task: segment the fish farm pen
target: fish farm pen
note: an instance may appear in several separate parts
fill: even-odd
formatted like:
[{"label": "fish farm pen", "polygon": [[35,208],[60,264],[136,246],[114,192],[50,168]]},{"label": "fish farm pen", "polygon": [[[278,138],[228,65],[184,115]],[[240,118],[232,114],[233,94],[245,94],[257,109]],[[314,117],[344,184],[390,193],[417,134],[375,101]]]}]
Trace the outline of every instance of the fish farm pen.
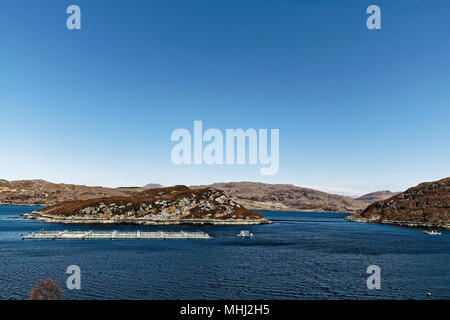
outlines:
[{"label": "fish farm pen", "polygon": [[24,237],[23,239],[49,239],[54,240],[58,239],[73,240],[98,239],[108,239],[112,240],[119,239],[212,239],[212,236],[204,232],[199,231],[197,232],[186,232],[182,231],[174,232],[168,232],[158,231],[154,232],[140,231],[71,231],[64,230],[66,231],[41,231],[32,233],[29,235]]}]

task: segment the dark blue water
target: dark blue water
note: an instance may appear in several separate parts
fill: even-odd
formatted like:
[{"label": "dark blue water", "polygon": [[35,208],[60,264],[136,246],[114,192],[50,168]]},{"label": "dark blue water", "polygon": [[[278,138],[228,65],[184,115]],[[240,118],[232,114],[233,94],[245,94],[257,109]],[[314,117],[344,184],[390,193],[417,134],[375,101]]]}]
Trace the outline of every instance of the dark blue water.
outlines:
[{"label": "dark blue water", "polygon": [[[219,227],[210,226],[200,227],[152,227],[118,226],[113,229],[132,230],[201,230],[217,236],[215,240],[35,240],[20,240],[18,235],[43,229],[63,230],[88,229],[98,228],[108,230],[112,227],[58,225],[29,220],[8,218],[36,209],[31,207],[0,206],[0,299],[26,298],[38,277],[57,279],[64,291],[64,298],[69,299],[382,299],[450,299],[450,232],[443,232],[442,236],[429,236],[421,234],[422,230],[383,225],[353,223],[345,220],[345,214],[321,213],[263,212],[266,217],[272,220],[274,224],[246,227],[233,226]],[[69,290],[65,287],[67,276],[64,271],[70,265],[78,265],[82,269],[81,290]],[[381,290],[368,290],[366,284],[367,275],[366,270],[369,265],[378,265],[381,269]],[[232,237],[242,229],[250,229],[254,234],[254,239],[243,239]],[[432,291],[432,298],[425,295],[426,291]]]}]

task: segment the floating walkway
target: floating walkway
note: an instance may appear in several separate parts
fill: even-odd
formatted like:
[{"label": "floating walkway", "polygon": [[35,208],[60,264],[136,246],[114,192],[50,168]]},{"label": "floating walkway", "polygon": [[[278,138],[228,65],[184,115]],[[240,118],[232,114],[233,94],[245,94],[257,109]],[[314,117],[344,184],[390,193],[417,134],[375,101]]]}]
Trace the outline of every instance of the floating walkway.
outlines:
[{"label": "floating walkway", "polygon": [[34,232],[22,239],[49,239],[53,240],[60,239],[74,240],[97,239],[108,239],[112,240],[119,239],[213,239],[213,237],[206,233],[201,231],[195,232],[185,232],[183,231],[173,232],[155,231],[157,232],[135,231],[70,231],[67,230],[63,231],[44,231]]}]

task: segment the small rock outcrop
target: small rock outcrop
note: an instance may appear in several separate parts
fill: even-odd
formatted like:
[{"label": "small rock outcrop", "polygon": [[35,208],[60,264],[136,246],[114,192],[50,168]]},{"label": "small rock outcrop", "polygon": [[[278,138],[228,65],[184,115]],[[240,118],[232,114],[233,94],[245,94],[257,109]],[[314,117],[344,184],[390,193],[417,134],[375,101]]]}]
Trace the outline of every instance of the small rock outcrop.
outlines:
[{"label": "small rock outcrop", "polygon": [[131,224],[154,225],[189,224],[255,224],[270,223],[270,221],[264,218],[261,214],[248,210],[225,195],[222,191],[212,188],[192,190],[185,186],[174,186],[174,187],[150,189],[144,191],[134,196],[124,197],[114,197],[62,202],[25,215],[25,218],[57,223],[86,224],[96,223],[103,224]]},{"label": "small rock outcrop", "polygon": [[423,183],[404,192],[387,199],[373,203],[360,213],[357,213],[347,217],[348,220],[359,222],[382,223],[394,224],[413,227],[424,227],[450,229],[450,176],[438,181]]}]

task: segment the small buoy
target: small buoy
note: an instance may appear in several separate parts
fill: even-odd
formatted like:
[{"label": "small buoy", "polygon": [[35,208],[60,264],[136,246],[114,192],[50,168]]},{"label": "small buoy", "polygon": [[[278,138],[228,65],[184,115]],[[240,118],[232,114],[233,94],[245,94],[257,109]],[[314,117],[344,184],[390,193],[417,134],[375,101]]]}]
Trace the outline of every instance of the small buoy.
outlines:
[{"label": "small buoy", "polygon": [[431,292],[426,292],[427,297],[428,296],[432,296]]}]

